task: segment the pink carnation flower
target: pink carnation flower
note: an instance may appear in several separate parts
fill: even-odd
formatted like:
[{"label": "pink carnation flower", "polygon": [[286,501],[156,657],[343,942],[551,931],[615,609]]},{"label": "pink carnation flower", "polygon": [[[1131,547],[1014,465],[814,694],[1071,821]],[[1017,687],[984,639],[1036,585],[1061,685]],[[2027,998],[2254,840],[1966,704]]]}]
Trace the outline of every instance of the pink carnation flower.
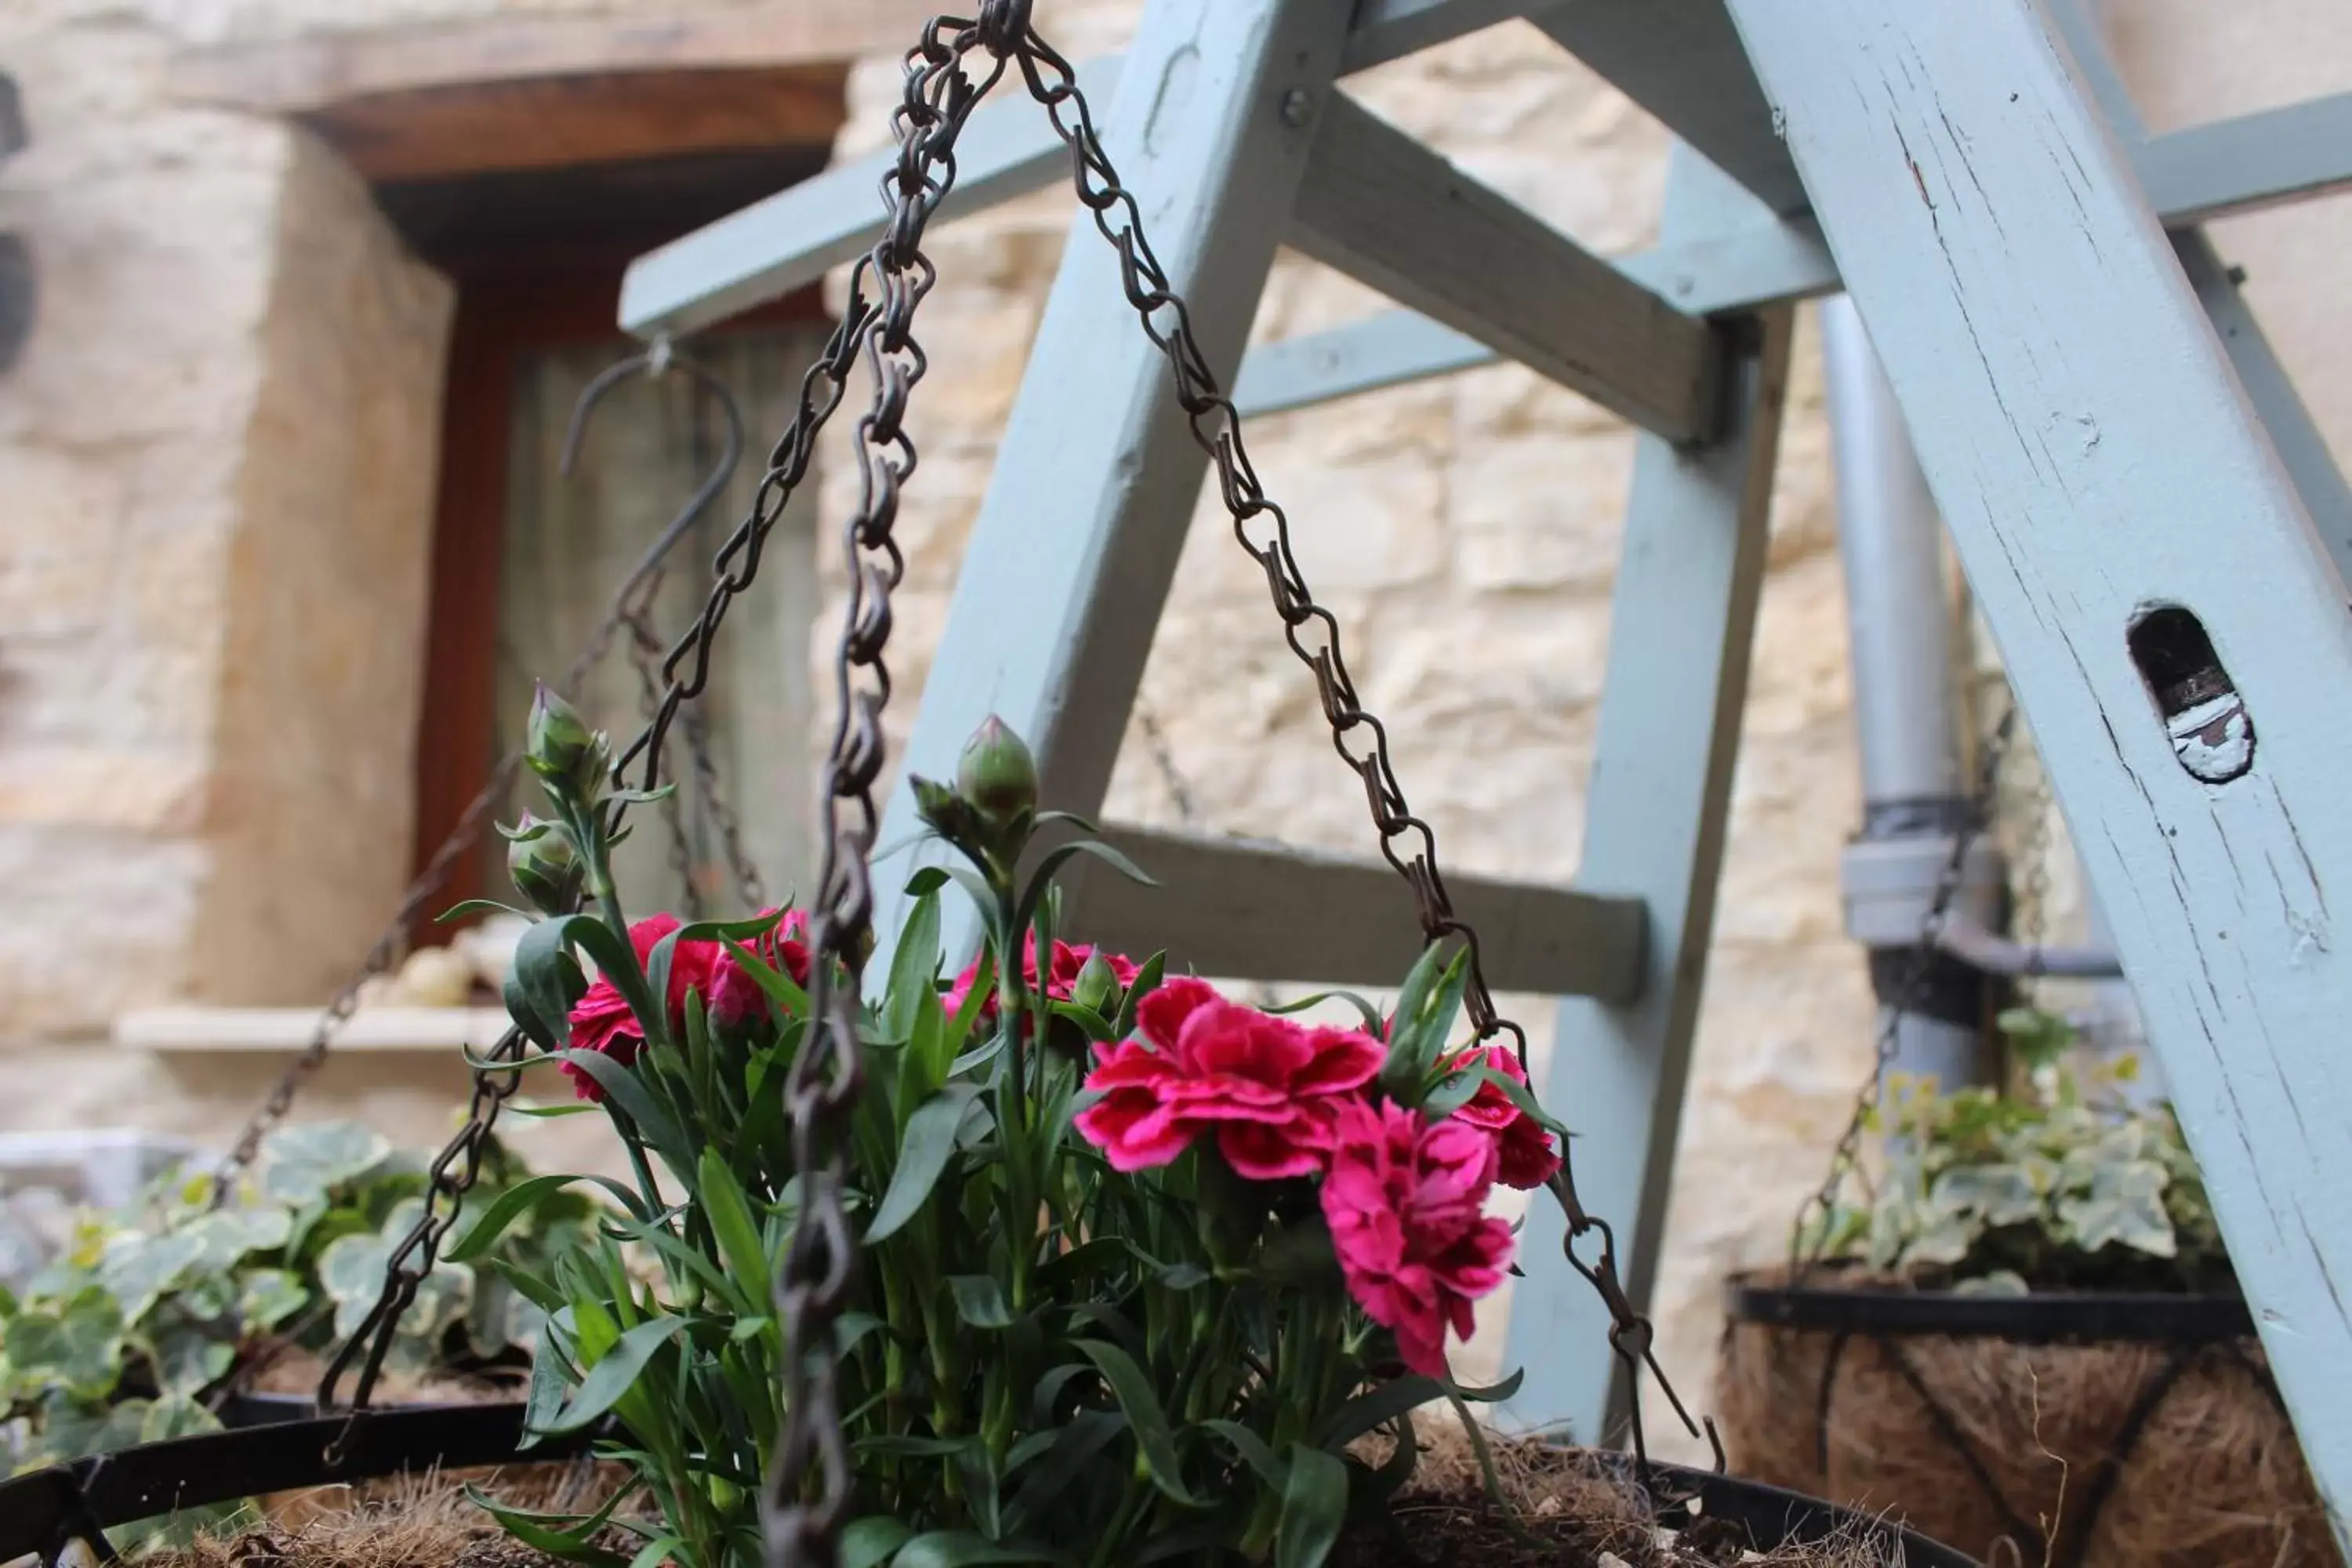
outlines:
[{"label": "pink carnation flower", "polygon": [[1514,1244],[1507,1226],[1482,1213],[1497,1170],[1498,1152],[1490,1132],[1456,1117],[1432,1125],[1418,1112],[1390,1103],[1376,1109],[1357,1099],[1339,1110],[1336,1147],[1320,1190],[1321,1205],[1349,1291],[1370,1317],[1394,1331],[1401,1356],[1411,1370],[1436,1378],[1447,1374],[1444,1337],[1448,1328],[1466,1339],[1475,1325],[1471,1302],[1493,1291],[1503,1280]]},{"label": "pink carnation flower", "polygon": [[[760,1005],[762,993],[720,942],[682,941],[673,946],[667,998],[671,1027],[683,1028],[688,993],[700,993],[712,1017],[739,1024]],[[569,1015],[569,1044],[572,1049],[601,1051],[625,1067],[633,1064],[644,1043],[642,1026],[611,978],[599,974]],[[804,916],[795,910],[752,945],[752,951],[772,964],[779,963],[804,985],[809,965]],[[641,968],[649,964],[654,949],[681,924],[674,915],[662,912],[634,923],[628,935]],[[602,1087],[584,1070],[569,1061],[560,1064],[580,1099],[599,1102],[605,1097]]]},{"label": "pink carnation flower", "polygon": [[[764,1016],[765,994],[750,973],[722,944],[715,944],[721,956],[708,1001],[712,1016],[726,1025],[739,1025],[747,1019]],[[810,974],[810,952],[807,944],[807,920],[805,912],[793,909],[754,942],[743,945],[763,963],[805,988]],[[761,917],[776,912],[763,910]]]},{"label": "pink carnation flower", "polygon": [[[1483,1082],[1470,1100],[1454,1111],[1454,1118],[1490,1131],[1497,1143],[1499,1162],[1498,1179],[1505,1186],[1531,1191],[1545,1184],[1561,1168],[1562,1159],[1552,1134],[1522,1110],[1498,1086]],[[1472,1047],[1448,1062],[1450,1069],[1465,1070],[1483,1067],[1525,1088],[1529,1080],[1515,1052],[1506,1047]]]},{"label": "pink carnation flower", "polygon": [[[625,1067],[633,1064],[644,1042],[642,1025],[610,977],[600,974],[572,1008],[569,1017],[571,1048],[602,1052]],[[687,993],[698,989],[708,995],[725,950],[714,942],[684,942],[675,946],[669,977],[667,1004],[673,1026],[682,1025]],[[661,912],[632,924],[628,937],[641,968],[648,963],[654,949],[681,924],[675,916]],[[568,1060],[560,1068],[572,1080],[577,1098],[600,1102],[605,1096],[593,1077]]]},{"label": "pink carnation flower", "polygon": [[[1072,996],[1078,973],[1097,950],[1091,944],[1070,944],[1056,939],[1053,944],[1053,958],[1046,994],[1053,1000],[1068,1001]],[[943,1009],[952,1017],[964,1003],[978,977],[979,963],[977,959],[957,977],[943,999]],[[1129,958],[1105,951],[1102,954],[1123,991],[1133,984],[1140,970]],[[1039,984],[1034,931],[1028,933],[1024,956],[1024,973],[1028,989],[1034,994]],[[996,994],[992,994],[983,1003],[980,1017],[982,1023],[994,1019],[998,1012]]]},{"label": "pink carnation flower", "polygon": [[1379,1072],[1385,1056],[1381,1045],[1361,1032],[1308,1028],[1226,1000],[1197,978],[1179,978],[1145,997],[1137,1013],[1140,1038],[1097,1048],[1097,1065],[1086,1084],[1103,1097],[1075,1120],[1080,1132],[1106,1152],[1114,1169],[1129,1172],[1168,1164],[1205,1131],[1214,1128],[1220,1152],[1236,1173],[1257,1181],[1308,1175],[1321,1169],[1332,1147],[1332,1128],[1339,1108]]}]

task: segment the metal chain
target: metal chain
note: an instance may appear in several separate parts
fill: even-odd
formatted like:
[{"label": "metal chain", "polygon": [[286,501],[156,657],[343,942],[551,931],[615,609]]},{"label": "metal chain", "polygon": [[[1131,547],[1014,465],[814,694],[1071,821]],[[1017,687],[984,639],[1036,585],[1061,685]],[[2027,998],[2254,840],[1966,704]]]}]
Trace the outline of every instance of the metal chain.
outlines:
[{"label": "metal chain", "polygon": [[[1989,828],[1997,803],[1998,779],[2019,718],[2013,698],[1982,747],[1975,789],[1954,832],[1951,847],[1938,876],[1895,1001],[1884,1010],[1869,1076],[1859,1089],[1850,1118],[1835,1146],[1822,1184],[1801,1207],[1790,1234],[1790,1273],[1796,1279],[1822,1262],[1830,1224],[1848,1176],[1860,1174],[1860,1145],[1886,1071],[1899,1045],[1901,1019],[1923,999],[1939,954],[1938,942],[1964,879],[1967,855],[1976,837]],[[1804,1236],[1805,1222],[1818,1212],[1822,1227],[1808,1248]]]},{"label": "metal chain", "polygon": [[[851,1501],[851,1464],[829,1342],[855,1287],[857,1245],[845,1211],[845,1131],[864,1079],[857,1009],[873,906],[870,858],[879,819],[873,794],[887,752],[881,720],[892,686],[883,656],[891,627],[889,595],[903,575],[903,557],[892,535],[901,487],[918,466],[916,449],[901,426],[910,393],[928,363],[910,332],[912,316],[938,276],[919,247],[929,221],[954,183],[956,142],[971,110],[1004,74],[1008,54],[1026,42],[1026,0],[990,0],[977,22],[935,17],[905,60],[905,93],[891,118],[898,163],[882,185],[887,218],[883,237],[850,273],[853,300],[871,280],[882,301],[858,338],[874,386],[874,404],[856,427],[861,498],[842,529],[850,586],[835,661],[835,718],[820,787],[824,850],[807,940],[812,950],[811,1031],[792,1065],[785,1090],[796,1172],[804,1195],[773,1289],[783,1338],[781,1375],[784,1416],[761,1510],[769,1562],[776,1568],[829,1566]],[[963,60],[977,49],[992,59],[977,81],[964,72]]]},{"label": "metal chain", "polygon": [[[678,882],[681,900],[689,921],[699,921],[708,914],[697,874],[696,858],[686,824],[683,804],[675,791],[662,799],[658,806],[666,828],[672,870]],[[639,679],[646,718],[657,710],[662,691],[656,668],[664,646],[643,609],[629,621],[628,656]]]},{"label": "metal chain", "polygon": [[[1382,855],[1412,888],[1427,942],[1458,940],[1468,956],[1465,1007],[1482,1041],[1507,1036],[1523,1065],[1528,1054],[1522,1026],[1500,1015],[1483,973],[1478,936],[1452,906],[1438,863],[1433,830],[1411,809],[1395,774],[1384,722],[1362,706],[1346,665],[1337,617],[1314,599],[1295,558],[1286,511],[1268,498],[1245,450],[1237,409],[1219,386],[1192,331],[1188,310],[1149,245],[1135,196],[1120,186],[1069,64],[1032,33],[1017,47],[1026,89],[1045,110],[1070,153],[1076,195],[1120,259],[1122,289],[1146,336],[1168,358],[1177,399],[1195,440],[1216,468],[1220,494],[1241,545],[1265,573],[1272,601],[1294,654],[1312,671],[1335,749],[1361,782]],[[1702,1435],[1654,1358],[1654,1331],[1623,1289],[1612,1230],[1583,1207],[1566,1159],[1549,1186],[1568,1222],[1562,1250],[1572,1268],[1595,1289],[1612,1321],[1609,1339],[1636,1392],[1631,1434],[1638,1471],[1646,1484],[1652,1477],[1639,1412],[1639,1378],[1647,1370],[1694,1437]],[[1597,1234],[1601,1248],[1591,1263],[1577,1255],[1577,1242]]]}]

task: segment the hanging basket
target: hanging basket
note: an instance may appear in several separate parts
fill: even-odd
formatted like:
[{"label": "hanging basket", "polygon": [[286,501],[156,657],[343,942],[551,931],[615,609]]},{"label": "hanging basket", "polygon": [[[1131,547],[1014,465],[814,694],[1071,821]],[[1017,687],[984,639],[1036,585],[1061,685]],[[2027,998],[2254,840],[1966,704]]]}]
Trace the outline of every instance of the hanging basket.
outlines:
[{"label": "hanging basket", "polygon": [[[105,1530],[167,1511],[251,1495],[437,1471],[575,1460],[603,1434],[593,1430],[541,1442],[519,1454],[523,1406],[508,1404],[415,1409],[368,1415],[353,1425],[340,1417],[280,1422],[144,1446],[0,1482],[0,1563],[30,1555],[49,1565],[106,1559]],[[1752,1481],[1660,1465],[1653,1472],[1664,1488],[1689,1500],[1660,1515],[1660,1523],[1687,1530],[1706,1520],[1715,1542],[1762,1552],[1835,1542],[1855,1543],[1904,1568],[1974,1568],[1963,1553],[1863,1514]],[[1608,1456],[1602,1468],[1623,1472],[1628,1463]]]},{"label": "hanging basket", "polygon": [[1913,1289],[1822,1268],[1793,1287],[1782,1272],[1735,1278],[1730,1283],[1717,1405],[1733,1471],[1890,1517],[1992,1562],[2068,1568],[2342,1568],[2317,1498],[2241,1297],[2062,1291],[2009,1296]]}]

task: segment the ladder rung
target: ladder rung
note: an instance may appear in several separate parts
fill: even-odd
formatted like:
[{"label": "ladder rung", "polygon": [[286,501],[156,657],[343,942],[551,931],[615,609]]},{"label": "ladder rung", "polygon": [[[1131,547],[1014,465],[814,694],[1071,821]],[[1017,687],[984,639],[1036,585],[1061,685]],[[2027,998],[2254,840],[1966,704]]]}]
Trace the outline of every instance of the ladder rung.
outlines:
[{"label": "ladder rung", "polygon": [[1535,25],[1780,216],[1804,213],[1811,204],[1723,0],[1578,0],[1534,17]]},{"label": "ladder rung", "polygon": [[1304,253],[1473,338],[1659,435],[1680,443],[1709,435],[1722,349],[1708,329],[1511,201],[1465,175],[1434,151],[1337,93],[1324,107],[1293,221],[1291,242]]},{"label": "ladder rung", "polygon": [[[1233,980],[1297,981],[1369,987],[1393,987],[1423,946],[1410,891],[1386,862],[1329,856],[1265,841],[1169,833],[1110,825],[1102,837],[1154,879],[1157,887],[1139,887],[1100,860],[1079,857],[1065,881],[1065,925],[1074,936],[1138,956],[1165,947],[1171,969]],[[1641,987],[1648,930],[1644,905],[1640,899],[1601,896],[1562,887],[1509,883],[1456,874],[1446,884],[1455,909],[1478,930],[1486,979],[1496,990],[1629,1001]]]}]

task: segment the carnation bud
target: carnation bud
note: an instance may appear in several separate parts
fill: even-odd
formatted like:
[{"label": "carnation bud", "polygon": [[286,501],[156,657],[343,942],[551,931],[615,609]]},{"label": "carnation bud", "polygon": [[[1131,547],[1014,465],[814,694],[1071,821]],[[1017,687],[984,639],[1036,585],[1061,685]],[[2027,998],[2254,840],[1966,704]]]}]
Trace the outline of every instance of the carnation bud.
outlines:
[{"label": "carnation bud", "polygon": [[1035,809],[1038,795],[1038,778],[1034,761],[1024,742],[997,717],[992,714],[967,742],[960,760],[956,783],[959,795],[985,818],[1000,825]]},{"label": "carnation bud", "polygon": [[542,682],[537,682],[527,722],[526,759],[534,773],[551,782],[580,779],[596,746],[596,738],[578,711]]},{"label": "carnation bud", "polygon": [[517,890],[536,908],[549,915],[569,914],[576,901],[587,870],[568,833],[560,824],[540,821],[526,812],[515,829],[509,831],[509,872]]},{"label": "carnation bud", "polygon": [[1101,952],[1096,951],[1089,955],[1074,980],[1071,995],[1072,1003],[1108,1016],[1119,993],[1117,974]]}]

